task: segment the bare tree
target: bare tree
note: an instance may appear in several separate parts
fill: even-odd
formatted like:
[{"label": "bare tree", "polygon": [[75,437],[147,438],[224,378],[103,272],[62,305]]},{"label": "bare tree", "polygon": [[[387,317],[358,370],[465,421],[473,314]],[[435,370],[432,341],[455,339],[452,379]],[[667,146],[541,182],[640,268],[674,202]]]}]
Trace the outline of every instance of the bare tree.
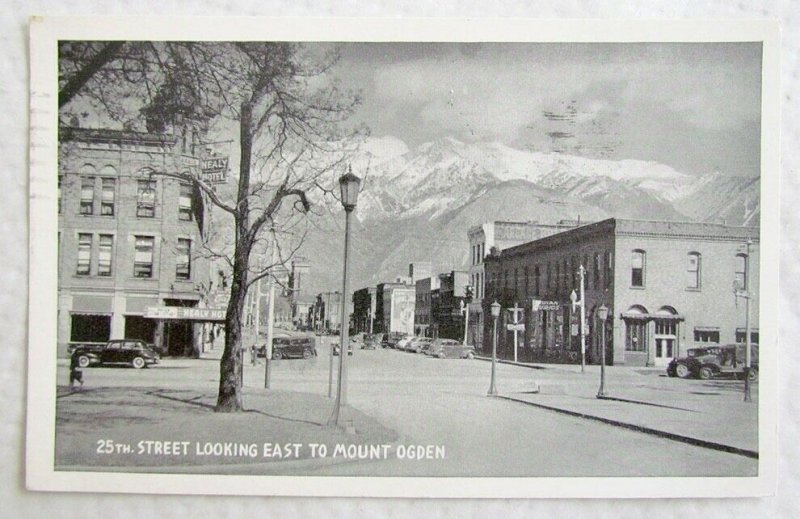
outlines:
[{"label": "bare tree", "polygon": [[[233,238],[231,255],[225,255],[231,271],[231,292],[225,320],[225,346],[220,365],[217,411],[229,412],[242,410],[242,327],[245,301],[249,287],[270,272],[271,262],[254,261],[266,250],[265,230],[293,238],[285,241],[279,255],[281,263],[290,257],[302,241],[305,220],[314,202],[331,198],[337,175],[344,172],[346,159],[353,152],[363,131],[359,129],[344,130],[344,124],[360,100],[354,93],[341,90],[329,72],[337,59],[336,49],[321,45],[312,47],[291,43],[262,43],[134,42],[114,46],[63,42],[61,50],[61,92],[67,101],[81,94],[87,103],[104,111],[110,118],[130,124],[133,120],[156,132],[180,126],[190,127],[206,135],[211,131],[224,132],[236,128],[239,157],[236,184],[230,192],[215,189],[196,173],[176,169],[157,173],[193,183],[213,204],[231,217]],[[68,60],[67,56],[81,56],[81,60]]]}]

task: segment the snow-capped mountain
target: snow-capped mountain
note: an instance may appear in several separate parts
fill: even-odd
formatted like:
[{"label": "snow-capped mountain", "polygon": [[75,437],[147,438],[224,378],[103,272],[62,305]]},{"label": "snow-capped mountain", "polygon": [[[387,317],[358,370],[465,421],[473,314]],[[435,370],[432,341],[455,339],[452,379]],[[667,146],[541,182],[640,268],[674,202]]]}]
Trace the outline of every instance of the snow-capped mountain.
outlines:
[{"label": "snow-capped mountain", "polygon": [[554,153],[531,152],[517,149],[498,143],[467,144],[452,138],[445,138],[423,144],[401,154],[403,147],[393,143],[388,148],[399,154],[379,162],[373,160],[364,188],[358,211],[359,218],[368,220],[425,214],[434,217],[468,202],[482,187],[512,180],[523,180],[541,188],[584,200],[602,203],[609,193],[645,198],[653,203],[650,216],[676,218],[672,202],[681,198],[691,191],[695,181],[694,177],[677,171],[665,165],[649,161],[631,160],[616,161],[591,159]]},{"label": "snow-capped mountain", "polygon": [[[696,178],[659,163],[636,160],[595,160],[556,153],[541,153],[515,149],[499,143],[465,143],[448,137],[411,148],[393,137],[368,140],[363,153],[353,164],[353,171],[364,176],[353,229],[353,287],[371,286],[404,274],[411,261],[431,261],[434,273],[467,268],[469,248],[467,232],[470,227],[492,220],[531,221],[555,223],[561,220],[596,221],[611,217],[677,220],[724,221],[730,225],[759,225],[759,179],[746,179],[714,174]],[[336,218],[324,223],[316,234],[308,237],[303,253],[311,261],[313,285],[320,290],[336,289],[341,272],[341,222]]]}]

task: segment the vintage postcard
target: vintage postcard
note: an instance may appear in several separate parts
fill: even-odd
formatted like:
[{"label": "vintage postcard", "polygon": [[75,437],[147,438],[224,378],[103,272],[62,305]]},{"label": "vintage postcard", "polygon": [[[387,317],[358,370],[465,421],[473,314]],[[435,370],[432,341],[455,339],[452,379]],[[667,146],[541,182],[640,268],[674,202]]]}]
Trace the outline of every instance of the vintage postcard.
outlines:
[{"label": "vintage postcard", "polygon": [[27,486],[32,490],[254,495],[436,497],[693,497],[769,495],[774,492],[777,454],[778,118],[778,29],[771,21],[645,22],[203,18],[42,18],[31,19],[30,290]]}]

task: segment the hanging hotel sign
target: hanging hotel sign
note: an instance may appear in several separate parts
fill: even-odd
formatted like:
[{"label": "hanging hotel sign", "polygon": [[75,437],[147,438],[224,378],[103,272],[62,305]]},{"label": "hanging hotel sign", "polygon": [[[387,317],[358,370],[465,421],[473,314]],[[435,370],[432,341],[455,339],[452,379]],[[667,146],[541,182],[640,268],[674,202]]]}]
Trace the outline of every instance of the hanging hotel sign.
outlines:
[{"label": "hanging hotel sign", "polygon": [[210,308],[176,307],[165,306],[147,307],[144,317],[148,318],[159,319],[191,320],[202,321],[225,321],[226,309]]},{"label": "hanging hotel sign", "polygon": [[228,157],[212,157],[214,158],[203,159],[201,162],[201,172],[200,179],[206,182],[214,184],[225,183],[227,182],[228,165]]},{"label": "hanging hotel sign", "polygon": [[535,312],[539,311],[558,310],[560,309],[561,305],[558,301],[551,301],[532,299],[532,311]]}]

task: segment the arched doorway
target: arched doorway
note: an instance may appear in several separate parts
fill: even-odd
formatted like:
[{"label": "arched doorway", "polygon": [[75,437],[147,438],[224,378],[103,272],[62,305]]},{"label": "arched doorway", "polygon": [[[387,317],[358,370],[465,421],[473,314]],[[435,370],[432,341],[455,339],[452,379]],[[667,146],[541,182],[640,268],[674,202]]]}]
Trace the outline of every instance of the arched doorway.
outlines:
[{"label": "arched doorway", "polygon": [[654,336],[655,342],[654,361],[654,365],[658,367],[663,367],[667,365],[673,357],[678,356],[678,340],[679,322],[680,318],[676,310],[670,306],[663,306],[654,314],[655,330]]}]

